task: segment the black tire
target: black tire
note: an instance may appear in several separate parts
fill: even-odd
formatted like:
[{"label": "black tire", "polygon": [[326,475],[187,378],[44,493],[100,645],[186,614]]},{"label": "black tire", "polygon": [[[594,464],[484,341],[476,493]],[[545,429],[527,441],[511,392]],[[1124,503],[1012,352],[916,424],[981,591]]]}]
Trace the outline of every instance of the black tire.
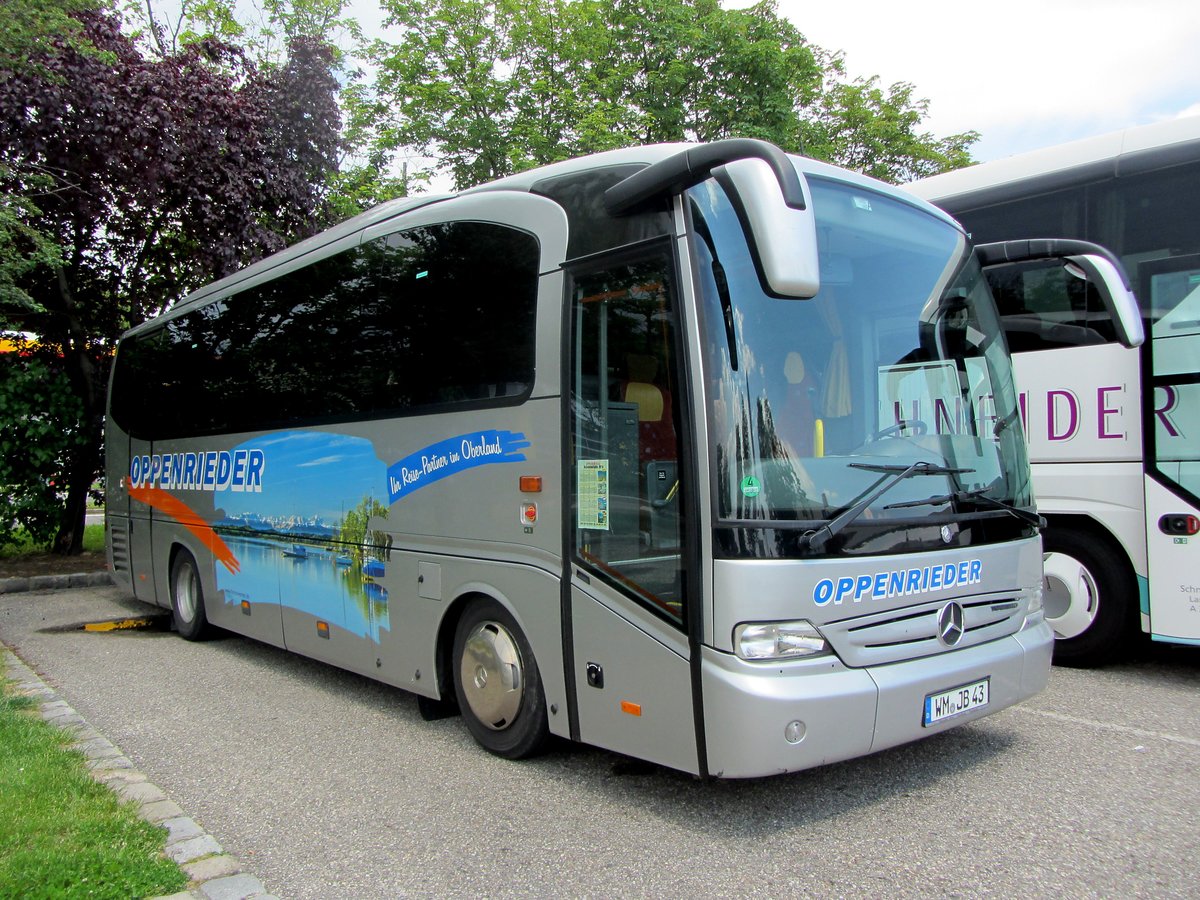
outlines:
[{"label": "black tire", "polygon": [[1134,646],[1137,636],[1138,591],[1136,577],[1123,551],[1111,538],[1089,530],[1080,530],[1052,523],[1043,534],[1044,567],[1044,601],[1047,620],[1055,631],[1054,663],[1079,667],[1094,667],[1117,661]]},{"label": "black tire", "polygon": [[509,759],[520,759],[534,755],[544,748],[549,735],[546,705],[538,668],[528,641],[509,612],[493,600],[480,598],[470,604],[457,624],[454,641],[452,663],[455,692],[462,715],[470,732],[477,742],[491,753]]},{"label": "black tire", "polygon": [[181,637],[193,641],[203,640],[210,636],[212,630],[207,619],[199,569],[192,555],[187,550],[179,549],[172,563],[170,575],[170,593],[174,628]]}]

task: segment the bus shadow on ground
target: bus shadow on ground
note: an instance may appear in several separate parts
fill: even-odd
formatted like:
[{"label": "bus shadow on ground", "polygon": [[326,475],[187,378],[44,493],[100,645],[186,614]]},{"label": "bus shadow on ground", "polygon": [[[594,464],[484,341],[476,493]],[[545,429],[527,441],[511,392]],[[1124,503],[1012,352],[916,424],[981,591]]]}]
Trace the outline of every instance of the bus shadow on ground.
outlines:
[{"label": "bus shadow on ground", "polygon": [[791,829],[801,829],[910,796],[933,795],[966,774],[992,765],[1018,742],[1008,731],[992,727],[984,720],[875,754],[795,772],[757,778],[702,781],[684,773],[588,746],[563,743],[538,764],[571,768],[577,784],[605,795],[611,802],[630,803],[678,828],[720,838],[741,839]]}]

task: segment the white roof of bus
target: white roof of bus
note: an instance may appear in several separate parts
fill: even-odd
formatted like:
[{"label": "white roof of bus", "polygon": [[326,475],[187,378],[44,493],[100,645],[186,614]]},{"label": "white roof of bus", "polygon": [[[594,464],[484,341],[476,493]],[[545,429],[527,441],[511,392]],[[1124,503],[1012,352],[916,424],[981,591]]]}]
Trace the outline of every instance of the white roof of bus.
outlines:
[{"label": "white roof of bus", "polygon": [[1063,187],[1074,181],[1090,179],[1102,174],[1113,177],[1132,167],[1168,165],[1200,157],[1200,116],[1193,116],[1123,130],[992,161],[934,176],[906,185],[906,189],[921,198],[959,208],[967,196],[1030,179],[1063,180]]}]

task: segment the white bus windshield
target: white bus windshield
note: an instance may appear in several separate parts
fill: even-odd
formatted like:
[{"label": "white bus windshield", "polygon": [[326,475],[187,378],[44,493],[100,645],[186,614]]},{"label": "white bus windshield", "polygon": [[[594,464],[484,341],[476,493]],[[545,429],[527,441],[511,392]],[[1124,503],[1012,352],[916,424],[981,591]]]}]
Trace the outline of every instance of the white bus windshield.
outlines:
[{"label": "white bus windshield", "polygon": [[[739,218],[719,184],[711,180],[688,192],[697,241],[696,264],[705,334],[705,380],[718,521],[725,523],[724,551],[731,554],[801,555],[814,552],[881,553],[1010,539],[1030,526],[1031,517],[1014,515],[1001,505],[1025,508],[1032,503],[1011,370],[992,300],[965,235],[949,223],[908,204],[859,186],[809,177],[820,248],[821,290],[812,300],[781,300],[764,294]],[[836,539],[818,546],[803,537],[839,519]],[[752,535],[762,525],[779,531],[770,541]],[[896,482],[864,504],[890,478]],[[910,477],[894,477],[915,464]]]}]

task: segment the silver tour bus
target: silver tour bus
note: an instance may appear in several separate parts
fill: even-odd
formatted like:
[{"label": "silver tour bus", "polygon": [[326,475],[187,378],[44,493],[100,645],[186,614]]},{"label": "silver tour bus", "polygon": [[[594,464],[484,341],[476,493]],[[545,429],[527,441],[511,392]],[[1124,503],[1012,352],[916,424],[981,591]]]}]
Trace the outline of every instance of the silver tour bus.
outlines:
[{"label": "silver tour bus", "polygon": [[216,626],[413,691],[426,717],[460,712],[476,741],[501,757],[529,756],[555,734],[706,777],[748,777],[803,769],[929,736],[1021,701],[1046,684],[1053,640],[1041,607],[1041,544],[1008,353],[980,264],[987,252],[1056,256],[1054,246],[976,248],[945,213],[882,184],[748,140],[619,150],[523,173],[455,195],[394,200],[202,289],[124,337],[115,356],[107,421],[108,545],[113,576],[138,598],[171,609],[180,635],[198,640]]}]

